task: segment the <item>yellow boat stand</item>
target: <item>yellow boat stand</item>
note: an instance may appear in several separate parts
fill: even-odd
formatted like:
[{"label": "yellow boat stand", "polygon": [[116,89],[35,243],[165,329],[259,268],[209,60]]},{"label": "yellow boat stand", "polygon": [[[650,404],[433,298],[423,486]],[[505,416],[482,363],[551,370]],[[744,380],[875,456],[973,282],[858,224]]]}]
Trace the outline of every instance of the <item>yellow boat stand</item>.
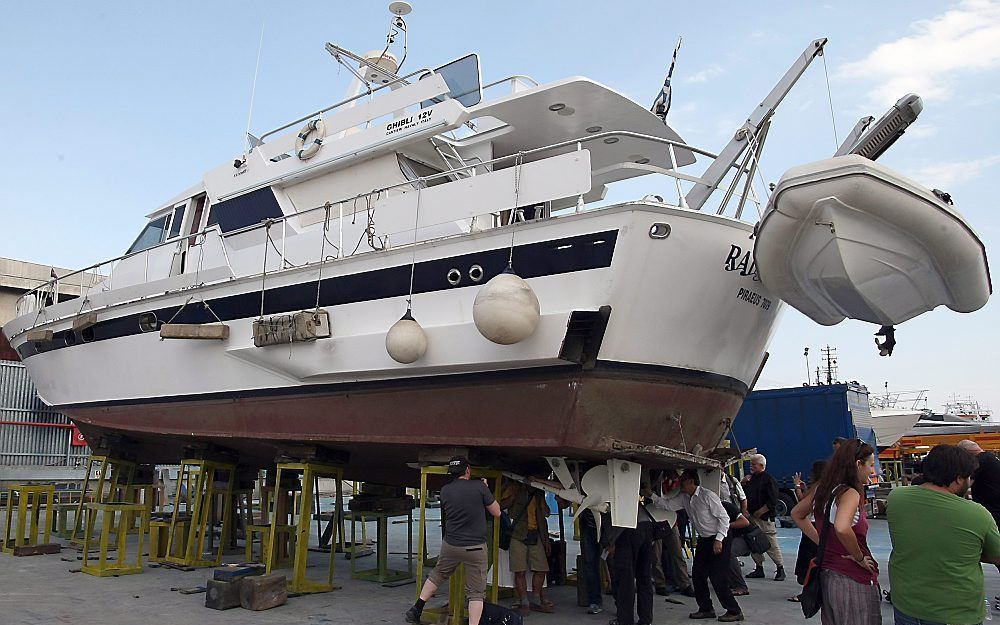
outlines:
[{"label": "yellow boat stand", "polygon": [[[450,579],[448,601],[447,605],[439,608],[424,608],[423,613],[436,617],[440,623],[441,616],[446,616],[448,625],[462,625],[468,613],[464,587],[464,565],[460,565]],[[419,495],[420,509],[418,528],[419,535],[418,548],[416,595],[418,599],[425,579],[424,571],[426,558],[426,520],[427,483],[429,475],[448,475],[447,466],[422,466],[421,471],[421,478]],[[500,593],[499,578],[499,568],[496,564],[499,557],[499,541],[500,523],[492,522],[492,537],[488,542],[488,563],[492,570],[491,580],[487,584],[487,602],[496,603]],[[499,501],[501,492],[502,472],[498,470],[472,467],[471,472],[471,479],[485,478],[493,484],[493,495]],[[441,508],[442,520],[444,512]]]},{"label": "yellow boat stand", "polygon": [[130,461],[105,455],[93,455],[88,458],[86,474],[81,496],[76,509],[73,530],[69,537],[71,541],[75,541],[81,531],[84,519],[84,505],[88,502],[104,503],[121,499],[119,489],[126,489],[131,486],[133,478],[135,474],[136,464]]},{"label": "yellow boat stand", "polygon": [[[49,543],[52,521],[52,510],[55,489],[54,485],[22,485],[10,487],[7,491],[6,521],[2,552],[13,554],[15,547],[45,545]],[[42,534],[42,541],[38,542],[40,530]],[[43,522],[42,517],[43,511],[45,516]],[[14,519],[15,509],[17,514]]]},{"label": "yellow boat stand", "polygon": [[[314,502],[319,478],[335,479],[338,484],[337,493],[341,492],[340,484],[343,477],[342,468],[333,465],[314,462],[287,462],[277,464],[275,478],[275,509],[267,537],[268,547],[265,555],[266,571],[269,575],[274,569],[282,568],[280,561],[280,550],[287,528],[292,532],[288,538],[294,550],[292,562],[293,573],[288,582],[288,590],[297,593],[309,593],[328,592],[333,590],[334,565],[336,536],[332,542],[329,552],[329,561],[325,577],[319,581],[306,578],[310,529],[312,520],[319,510]],[[290,474],[296,477],[301,476],[301,488],[298,500],[289,507],[287,482]],[[336,509],[341,510],[342,502],[338,499]]]},{"label": "yellow boat stand", "polygon": [[[178,477],[174,505],[164,558],[166,562],[186,566],[216,566],[221,564],[224,546],[228,541],[232,523],[232,494],[236,469],[234,464],[198,459],[183,459]],[[221,535],[218,545],[214,546],[214,529],[217,517],[221,522]],[[187,541],[182,550],[176,547],[183,541]]]},{"label": "yellow boat stand", "polygon": [[[149,525],[149,511],[144,503],[87,503],[84,507],[86,519],[83,548],[82,572],[100,577],[142,573],[143,538]],[[128,557],[127,546],[127,539],[135,520],[138,520],[137,543],[134,557]],[[90,551],[93,540],[99,512],[101,516],[101,525],[96,563],[92,564]],[[114,560],[108,561],[108,555],[111,534],[116,534]]]}]

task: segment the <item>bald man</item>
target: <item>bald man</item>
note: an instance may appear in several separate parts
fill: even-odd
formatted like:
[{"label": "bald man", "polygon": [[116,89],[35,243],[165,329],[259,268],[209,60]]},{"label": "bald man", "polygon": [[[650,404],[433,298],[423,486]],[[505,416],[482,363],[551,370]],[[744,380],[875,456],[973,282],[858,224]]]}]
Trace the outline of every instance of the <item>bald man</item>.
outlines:
[{"label": "bald man", "polygon": [[978,467],[973,474],[972,499],[987,509],[1000,525],[1000,461],[993,453],[983,450],[978,443],[967,439],[959,442],[958,446],[976,457],[978,462]]}]

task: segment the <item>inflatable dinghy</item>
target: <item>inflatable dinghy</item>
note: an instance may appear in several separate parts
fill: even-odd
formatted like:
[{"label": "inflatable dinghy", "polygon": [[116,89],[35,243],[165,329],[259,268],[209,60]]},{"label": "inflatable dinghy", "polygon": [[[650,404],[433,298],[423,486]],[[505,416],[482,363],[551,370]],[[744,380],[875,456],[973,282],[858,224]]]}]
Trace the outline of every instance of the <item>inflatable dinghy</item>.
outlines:
[{"label": "inflatable dinghy", "polygon": [[888,326],[901,323],[943,304],[956,312],[974,312],[985,305],[992,291],[984,244],[962,217],[936,193],[871,160],[855,155],[844,155],[790,169],[781,177],[758,228],[754,252],[760,279],[770,291],[821,325],[835,325],[847,317]]}]

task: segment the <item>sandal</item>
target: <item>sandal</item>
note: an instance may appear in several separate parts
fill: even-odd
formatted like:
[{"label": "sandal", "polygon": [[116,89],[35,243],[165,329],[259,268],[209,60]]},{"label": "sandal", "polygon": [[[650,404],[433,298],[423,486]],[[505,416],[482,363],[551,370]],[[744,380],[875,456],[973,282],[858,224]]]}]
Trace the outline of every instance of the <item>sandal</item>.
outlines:
[{"label": "sandal", "polygon": [[731,592],[734,597],[743,596],[745,596],[749,595],[749,590],[741,589],[733,589]]},{"label": "sandal", "polygon": [[789,597],[787,601],[796,603],[800,603],[800,596],[802,595],[795,595],[797,596]]}]

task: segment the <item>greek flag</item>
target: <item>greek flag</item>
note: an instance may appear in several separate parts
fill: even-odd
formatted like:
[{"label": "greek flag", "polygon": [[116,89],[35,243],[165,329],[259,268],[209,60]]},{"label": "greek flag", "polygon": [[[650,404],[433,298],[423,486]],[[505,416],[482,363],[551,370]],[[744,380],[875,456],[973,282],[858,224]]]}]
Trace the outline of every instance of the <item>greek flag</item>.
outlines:
[{"label": "greek flag", "polygon": [[671,81],[679,49],[681,48],[682,38],[679,38],[675,48],[669,70],[660,92],[653,104],[650,110],[659,117],[666,123],[666,117],[669,111],[671,104]]}]

